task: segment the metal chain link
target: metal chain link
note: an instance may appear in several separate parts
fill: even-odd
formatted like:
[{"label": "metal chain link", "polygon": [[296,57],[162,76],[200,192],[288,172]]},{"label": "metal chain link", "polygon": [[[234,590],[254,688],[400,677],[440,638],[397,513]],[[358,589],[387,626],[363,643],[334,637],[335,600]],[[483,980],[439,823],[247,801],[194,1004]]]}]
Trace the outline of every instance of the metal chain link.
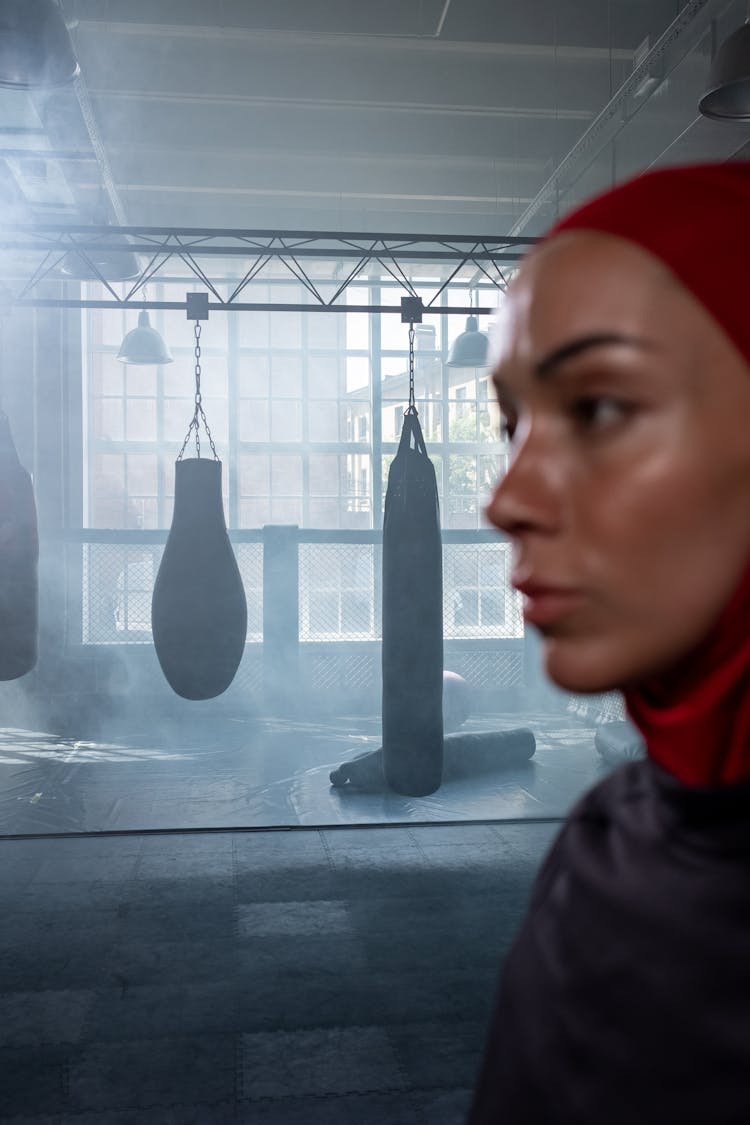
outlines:
[{"label": "metal chain link", "polygon": [[415,358],[414,354],[415,342],[415,333],[414,322],[410,320],[409,325],[409,403],[407,413],[418,413],[415,404]]},{"label": "metal chain link", "polygon": [[196,454],[199,459],[201,454],[199,425],[202,420],[214,459],[219,460],[215,445],[202,404],[201,381],[202,370],[200,361],[201,357],[200,339],[201,335],[201,324],[196,319],[195,326],[195,396],[194,400],[195,406],[193,418],[190,423],[177,459],[181,460],[190,439],[191,433],[194,433],[196,446]]}]

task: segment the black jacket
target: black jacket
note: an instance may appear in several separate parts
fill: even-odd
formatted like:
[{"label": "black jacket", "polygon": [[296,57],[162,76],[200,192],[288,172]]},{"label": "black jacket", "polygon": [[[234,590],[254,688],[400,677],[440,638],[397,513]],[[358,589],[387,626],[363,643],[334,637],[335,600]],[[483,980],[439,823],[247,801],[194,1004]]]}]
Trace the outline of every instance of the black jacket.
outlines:
[{"label": "black jacket", "polygon": [[527,916],[506,961],[469,1123],[479,1125],[750,1125],[750,783],[718,789],[688,789],[648,760],[627,764],[588,792],[573,809],[537,876]]}]

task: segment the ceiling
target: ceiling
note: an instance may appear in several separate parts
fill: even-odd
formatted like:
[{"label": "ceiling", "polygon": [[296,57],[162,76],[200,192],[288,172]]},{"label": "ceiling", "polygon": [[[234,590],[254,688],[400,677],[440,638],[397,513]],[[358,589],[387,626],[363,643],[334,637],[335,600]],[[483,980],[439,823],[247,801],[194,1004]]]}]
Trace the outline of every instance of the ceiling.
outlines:
[{"label": "ceiling", "polygon": [[722,38],[744,20],[746,0],[378,0],[94,0],[64,0],[62,6],[80,63],[82,77],[71,87],[40,95],[0,88],[0,195],[6,222],[483,235],[539,233],[562,206],[636,170],[660,163],[741,155],[750,138],[748,125],[725,125],[699,118],[695,105],[705,83],[713,38]]}]

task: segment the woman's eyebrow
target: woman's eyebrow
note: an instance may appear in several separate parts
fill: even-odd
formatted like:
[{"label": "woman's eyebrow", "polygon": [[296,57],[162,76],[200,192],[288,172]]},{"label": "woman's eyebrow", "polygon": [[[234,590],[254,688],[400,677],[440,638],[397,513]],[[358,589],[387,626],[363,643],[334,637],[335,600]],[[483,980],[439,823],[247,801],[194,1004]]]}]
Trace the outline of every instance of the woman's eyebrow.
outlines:
[{"label": "woman's eyebrow", "polygon": [[541,379],[546,379],[554,375],[558,367],[570,359],[589,349],[607,346],[624,346],[650,349],[654,346],[648,339],[616,333],[599,333],[580,337],[558,347],[553,350],[534,365],[534,374]]}]

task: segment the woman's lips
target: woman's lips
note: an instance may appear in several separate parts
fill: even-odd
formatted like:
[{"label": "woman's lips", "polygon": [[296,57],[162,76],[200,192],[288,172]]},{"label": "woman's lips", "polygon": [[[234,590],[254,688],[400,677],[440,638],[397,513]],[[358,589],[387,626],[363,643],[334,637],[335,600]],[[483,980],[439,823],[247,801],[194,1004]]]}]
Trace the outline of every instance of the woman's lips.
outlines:
[{"label": "woman's lips", "polygon": [[541,626],[554,624],[580,606],[583,596],[580,591],[572,588],[551,586],[536,582],[524,581],[513,584],[523,597],[523,616],[525,621],[533,625]]}]

